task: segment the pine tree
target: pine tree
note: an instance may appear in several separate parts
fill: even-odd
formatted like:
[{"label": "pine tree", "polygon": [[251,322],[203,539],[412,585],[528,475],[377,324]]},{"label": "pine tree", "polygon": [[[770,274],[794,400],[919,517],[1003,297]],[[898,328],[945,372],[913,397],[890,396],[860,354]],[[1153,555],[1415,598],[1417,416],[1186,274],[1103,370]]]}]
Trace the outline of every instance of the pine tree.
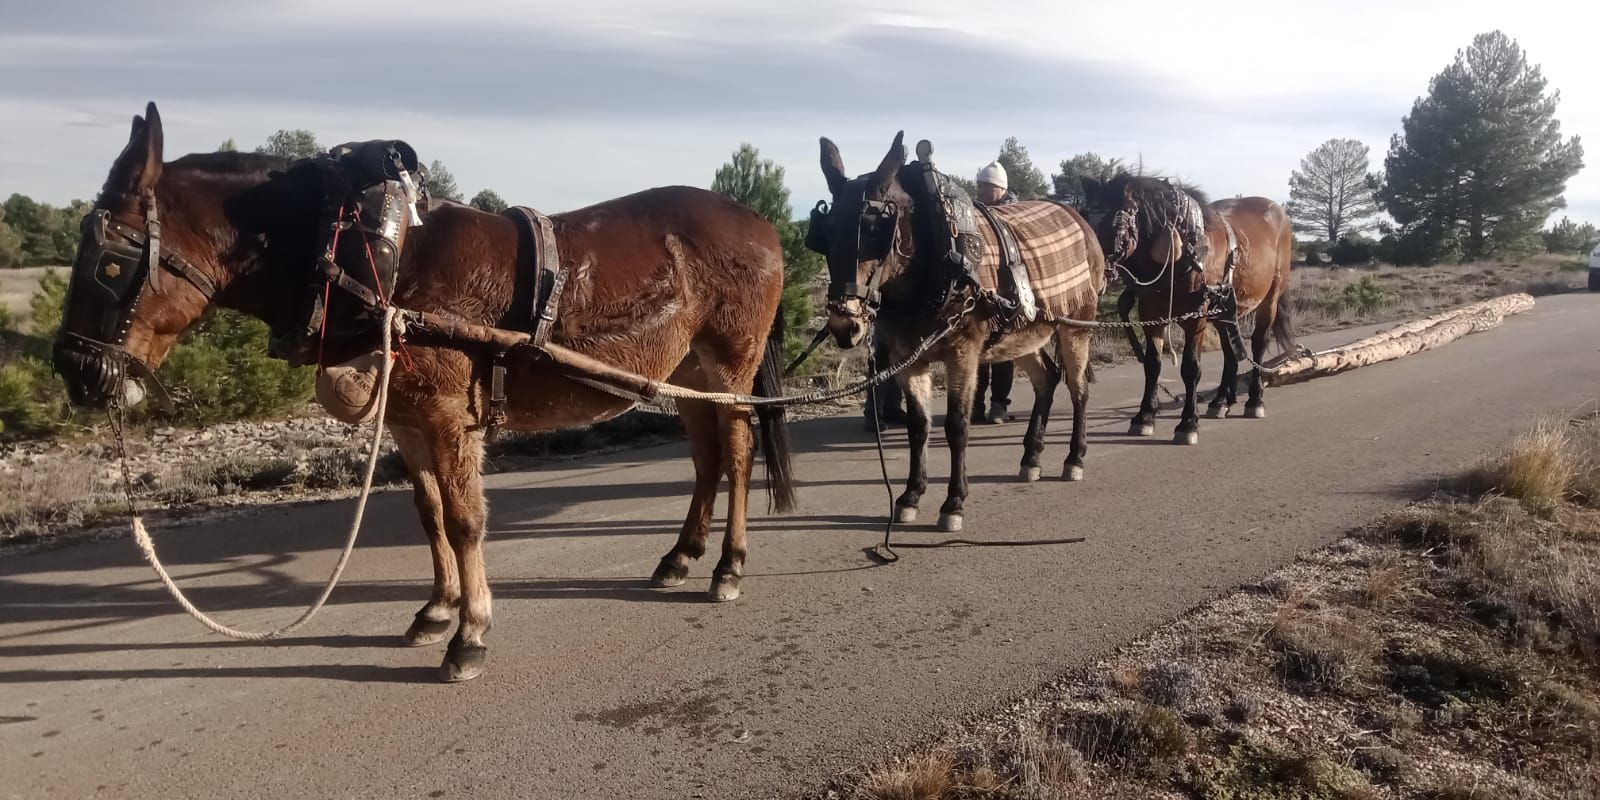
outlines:
[{"label": "pine tree", "polygon": [[426,175],[423,181],[423,187],[432,199],[456,202],[462,202],[464,198],[455,181],[454,177],[440,160],[434,160],[426,167]]},{"label": "pine tree", "polygon": [[1426,264],[1458,253],[1468,259],[1522,253],[1537,245],[1537,234],[1552,211],[1563,207],[1566,182],[1582,168],[1582,147],[1578,138],[1563,139],[1555,115],[1560,92],[1546,92],[1546,81],[1539,67],[1528,63],[1520,47],[1500,31],[1477,35],[1470,47],[1457,53],[1454,63],[1433,79],[1427,96],[1418,99],[1403,123],[1403,133],[1393,137],[1385,163],[1386,181],[1379,195],[1391,216],[1401,225],[1401,255]]},{"label": "pine tree", "polygon": [[785,262],[784,289],[781,302],[786,328],[785,346],[786,358],[793,358],[804,345],[804,330],[810,323],[812,312],[812,290],[825,265],[822,257],[803,246],[808,222],[793,221],[789,190],[784,183],[784,169],[768,159],[762,159],[754,145],[743,143],[733,154],[730,161],[717,170],[711,185],[712,190],[746,206],[772,223],[778,232]]},{"label": "pine tree", "polygon": [[484,189],[471,198],[468,204],[480,210],[492,213],[500,213],[508,208],[508,203],[492,190]]},{"label": "pine tree", "polygon": [[1543,242],[1547,252],[1565,254],[1588,254],[1597,242],[1600,242],[1600,231],[1591,223],[1577,223],[1564,216],[1560,221],[1543,233]]},{"label": "pine tree", "polygon": [[791,221],[790,193],[784,184],[785,170],[769,159],[760,158],[758,149],[748,143],[743,143],[733,154],[731,160],[717,170],[710,189],[743,204],[778,227]]},{"label": "pine tree", "polygon": [[1369,148],[1354,139],[1329,139],[1305,157],[1290,177],[1290,197],[1287,209],[1296,231],[1316,235],[1333,246],[1343,237],[1368,232],[1375,227],[1379,208],[1374,192],[1379,180],[1369,172]]},{"label": "pine tree", "polygon": [[1075,207],[1083,207],[1086,203],[1081,180],[1086,177],[1102,181],[1108,181],[1125,168],[1123,162],[1117,158],[1105,159],[1093,152],[1086,152],[1061,161],[1059,173],[1052,175],[1053,197]]},{"label": "pine tree", "polygon": [[1043,173],[1033,165],[1026,147],[1021,145],[1016,137],[1010,137],[1004,142],[996,159],[1006,171],[1010,192],[1015,194],[1019,199],[1039,199],[1047,196],[1050,188]]}]

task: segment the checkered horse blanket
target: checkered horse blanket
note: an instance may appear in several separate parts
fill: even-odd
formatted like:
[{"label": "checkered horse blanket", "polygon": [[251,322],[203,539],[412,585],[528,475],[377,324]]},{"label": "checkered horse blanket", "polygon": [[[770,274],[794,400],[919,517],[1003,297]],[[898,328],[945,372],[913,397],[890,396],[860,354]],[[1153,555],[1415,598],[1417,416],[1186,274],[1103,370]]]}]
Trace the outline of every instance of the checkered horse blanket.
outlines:
[{"label": "checkered horse blanket", "polygon": [[[1052,201],[1036,200],[993,206],[989,210],[1011,228],[1019,246],[1040,316],[1047,321],[1069,317],[1085,303],[1095,304],[1105,285],[1105,275],[1091,263],[1090,248],[1099,248],[1092,231],[1065,208]],[[985,289],[1011,295],[1002,291],[999,276],[1002,249],[994,230],[982,214],[978,214],[976,226],[985,245],[977,273],[980,283]]]}]

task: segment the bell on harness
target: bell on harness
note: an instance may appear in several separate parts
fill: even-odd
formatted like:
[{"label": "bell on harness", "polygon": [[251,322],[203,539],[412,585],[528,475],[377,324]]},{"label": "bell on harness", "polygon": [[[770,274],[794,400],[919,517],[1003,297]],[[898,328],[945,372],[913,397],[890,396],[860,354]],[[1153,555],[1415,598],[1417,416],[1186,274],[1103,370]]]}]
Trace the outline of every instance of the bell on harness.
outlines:
[{"label": "bell on harness", "polygon": [[415,206],[420,198],[417,185],[421,172],[414,149],[401,140],[377,140],[339,145],[318,158],[327,194],[322,252],[302,300],[301,326],[281,336],[274,336],[269,353],[295,363],[308,363],[317,358],[318,342],[323,338],[350,338],[371,332],[381,319],[396,285],[401,251],[409,228],[422,222]]}]

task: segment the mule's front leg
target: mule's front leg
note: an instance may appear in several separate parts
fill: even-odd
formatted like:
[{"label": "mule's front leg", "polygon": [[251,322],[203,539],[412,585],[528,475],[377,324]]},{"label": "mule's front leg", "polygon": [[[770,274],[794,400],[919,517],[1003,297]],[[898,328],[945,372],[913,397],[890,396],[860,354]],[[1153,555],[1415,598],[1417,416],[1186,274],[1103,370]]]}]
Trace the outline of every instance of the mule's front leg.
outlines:
[{"label": "mule's front leg", "polygon": [[729,483],[728,517],[721,558],[713,573],[713,580],[708,595],[713,602],[727,602],[738,598],[747,551],[747,508],[749,479],[752,466],[751,411],[749,407],[719,407],[719,419],[723,424],[724,457]]},{"label": "mule's front leg", "polygon": [[1146,339],[1141,360],[1145,376],[1145,383],[1140,407],[1130,425],[1129,434],[1136,436],[1153,436],[1158,407],[1157,395],[1162,367],[1161,357],[1165,341],[1163,328],[1159,327],[1145,327]]},{"label": "mule's front leg", "polygon": [[952,357],[946,360],[947,411],[944,424],[951,465],[947,497],[941,508],[938,529],[945,532],[960,532],[964,526],[964,503],[969,491],[965,462],[978,365],[977,347],[973,347],[971,353]]},{"label": "mule's front leg", "polygon": [[391,433],[401,453],[413,484],[413,497],[424,532],[429,542],[434,576],[433,589],[428,601],[416,614],[402,640],[403,645],[415,647],[432,644],[444,639],[452,624],[455,608],[461,596],[460,582],[455,555],[446,535],[439,486],[434,472],[432,456],[425,439],[416,431],[404,428],[393,428]]},{"label": "mule's front leg", "polygon": [[907,424],[910,458],[909,474],[906,489],[895,502],[895,521],[899,523],[910,523],[916,520],[920,501],[927,488],[926,463],[926,452],[931,424],[932,379],[925,364],[912,368],[915,372],[902,373],[899,380],[906,401],[907,411]]},{"label": "mule's front leg", "polygon": [[1174,442],[1179,444],[1194,445],[1198,443],[1199,418],[1197,410],[1197,388],[1201,373],[1199,359],[1199,341],[1203,330],[1197,325],[1186,325],[1183,357],[1181,371],[1185,386],[1185,395],[1182,415],[1174,436]]},{"label": "mule's front leg", "polygon": [[481,432],[469,432],[457,425],[435,433],[430,443],[442,503],[445,532],[454,551],[462,588],[459,610],[459,627],[450,642],[441,669],[441,678],[448,682],[466,681],[483,674],[487,653],[484,637],[492,625],[492,600],[484,566],[483,549],[487,518],[481,478],[483,445]]},{"label": "mule's front leg", "polygon": [[1236,389],[1239,361],[1228,339],[1224,338],[1222,342],[1223,366],[1220,384],[1208,407],[1207,416],[1214,419],[1222,419],[1227,417],[1233,404],[1237,402],[1237,393]]}]

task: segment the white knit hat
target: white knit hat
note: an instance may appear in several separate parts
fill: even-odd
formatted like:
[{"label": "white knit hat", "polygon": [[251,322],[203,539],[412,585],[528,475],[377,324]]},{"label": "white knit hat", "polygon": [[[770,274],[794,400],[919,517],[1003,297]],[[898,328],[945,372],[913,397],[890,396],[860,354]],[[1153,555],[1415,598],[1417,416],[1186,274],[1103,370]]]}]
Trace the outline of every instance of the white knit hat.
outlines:
[{"label": "white knit hat", "polygon": [[976,178],[977,182],[981,184],[985,183],[993,185],[1001,189],[1008,189],[1007,173],[1002,165],[997,161],[993,161],[979,171]]}]

